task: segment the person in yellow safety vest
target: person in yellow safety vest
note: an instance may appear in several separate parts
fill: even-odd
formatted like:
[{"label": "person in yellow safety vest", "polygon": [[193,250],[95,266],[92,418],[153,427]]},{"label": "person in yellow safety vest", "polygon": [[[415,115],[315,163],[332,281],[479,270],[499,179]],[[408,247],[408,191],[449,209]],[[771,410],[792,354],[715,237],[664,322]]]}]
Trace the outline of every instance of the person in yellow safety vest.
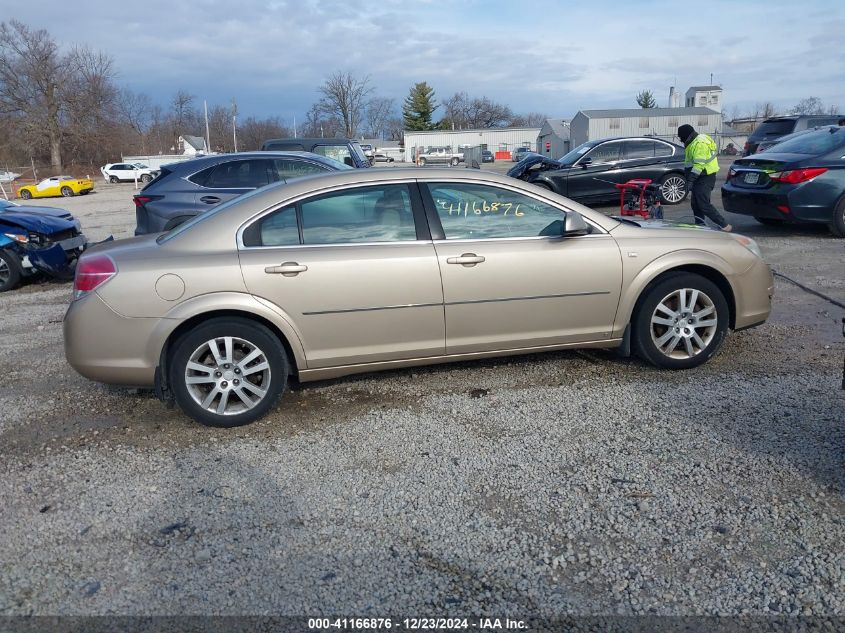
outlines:
[{"label": "person in yellow safety vest", "polygon": [[685,165],[687,176],[687,189],[690,193],[691,199],[691,204],[696,224],[705,225],[705,217],[709,218],[724,231],[731,231],[732,227],[709,200],[715,184],[719,168],[717,157],[717,147],[711,136],[697,133],[691,125],[685,124],[678,127],[678,136],[685,146]]}]

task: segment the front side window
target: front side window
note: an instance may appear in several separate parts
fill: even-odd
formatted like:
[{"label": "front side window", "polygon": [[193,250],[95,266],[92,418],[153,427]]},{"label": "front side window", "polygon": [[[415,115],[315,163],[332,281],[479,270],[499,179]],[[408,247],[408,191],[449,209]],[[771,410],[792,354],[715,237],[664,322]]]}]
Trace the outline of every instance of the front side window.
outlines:
[{"label": "front side window", "polygon": [[215,166],[203,183],[206,188],[257,188],[266,185],[270,182],[269,172],[270,161],[262,159],[255,159],[251,160],[243,160],[229,161]]},{"label": "front side window", "polygon": [[585,157],[589,157],[593,164],[616,162],[620,159],[620,150],[621,144],[617,142],[613,143],[605,143],[597,146],[587,153]]},{"label": "front side window", "polygon": [[282,180],[311,175],[324,173],[329,171],[327,167],[308,161],[284,158],[286,159],[274,159],[273,162],[277,179]]},{"label": "front side window", "polygon": [[487,185],[456,183],[435,183],[426,185],[432,198],[447,240],[464,239],[482,239],[547,236],[557,236],[561,235],[564,212],[557,207],[517,192]]},{"label": "front side window", "polygon": [[358,188],[329,194],[303,201],[301,207],[303,244],[336,244],[370,242],[410,241],[417,239],[409,190],[406,185],[381,185],[373,187]]},{"label": "front side window", "polygon": [[354,165],[354,162],[351,154],[346,144],[340,145],[319,145],[314,147],[313,152],[320,155],[326,156],[345,164]]}]

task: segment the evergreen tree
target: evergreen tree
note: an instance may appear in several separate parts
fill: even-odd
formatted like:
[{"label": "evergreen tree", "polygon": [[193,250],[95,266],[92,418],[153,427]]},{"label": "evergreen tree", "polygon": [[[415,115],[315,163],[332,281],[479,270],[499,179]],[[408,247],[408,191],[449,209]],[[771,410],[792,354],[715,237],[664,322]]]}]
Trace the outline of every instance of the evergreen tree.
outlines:
[{"label": "evergreen tree", "polygon": [[645,109],[656,108],[656,102],[652,93],[650,90],[644,90],[638,94],[636,98],[636,102],[641,108]]},{"label": "evergreen tree", "polygon": [[437,129],[438,125],[432,122],[433,111],[438,107],[434,100],[434,89],[424,82],[414,84],[404,102],[403,111],[404,126],[406,130],[415,131],[425,131]]}]

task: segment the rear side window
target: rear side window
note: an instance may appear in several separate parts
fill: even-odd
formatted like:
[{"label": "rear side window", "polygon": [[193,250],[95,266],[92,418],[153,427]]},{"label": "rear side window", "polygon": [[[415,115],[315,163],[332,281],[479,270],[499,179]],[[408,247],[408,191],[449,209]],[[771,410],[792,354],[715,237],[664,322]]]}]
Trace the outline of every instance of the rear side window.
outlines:
[{"label": "rear side window", "polygon": [[341,145],[318,145],[313,148],[313,153],[329,157],[342,163],[349,165],[355,165],[347,144]]},{"label": "rear side window", "polygon": [[624,142],[625,154],[622,159],[637,159],[654,157],[654,141],[633,140]]},{"label": "rear side window", "polygon": [[243,244],[248,247],[263,246],[283,246],[296,245],[300,243],[298,226],[295,207],[291,206],[278,210],[254,223],[243,232]]},{"label": "rear side window", "polygon": [[655,156],[661,157],[670,156],[674,156],[674,148],[670,145],[660,142],[655,142]]},{"label": "rear side window", "polygon": [[271,167],[270,161],[262,159],[254,159],[252,160],[229,161],[216,166],[206,178],[204,186],[208,188],[257,188],[266,185],[271,181],[269,171]]}]

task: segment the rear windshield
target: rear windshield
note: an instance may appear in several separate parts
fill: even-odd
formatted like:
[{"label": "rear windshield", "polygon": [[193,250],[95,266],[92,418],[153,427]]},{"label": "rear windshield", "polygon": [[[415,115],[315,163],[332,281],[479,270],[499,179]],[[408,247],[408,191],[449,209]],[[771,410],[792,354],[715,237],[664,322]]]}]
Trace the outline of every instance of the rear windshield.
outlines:
[{"label": "rear windshield", "polygon": [[839,147],[845,147],[845,128],[827,128],[813,131],[802,134],[778,144],[769,149],[769,152],[806,154],[811,155],[822,155]]},{"label": "rear windshield", "polygon": [[787,119],[782,119],[778,120],[768,120],[761,123],[754,131],[752,135],[757,138],[761,138],[768,135],[785,135],[791,133],[794,129],[796,122],[795,120]]}]

